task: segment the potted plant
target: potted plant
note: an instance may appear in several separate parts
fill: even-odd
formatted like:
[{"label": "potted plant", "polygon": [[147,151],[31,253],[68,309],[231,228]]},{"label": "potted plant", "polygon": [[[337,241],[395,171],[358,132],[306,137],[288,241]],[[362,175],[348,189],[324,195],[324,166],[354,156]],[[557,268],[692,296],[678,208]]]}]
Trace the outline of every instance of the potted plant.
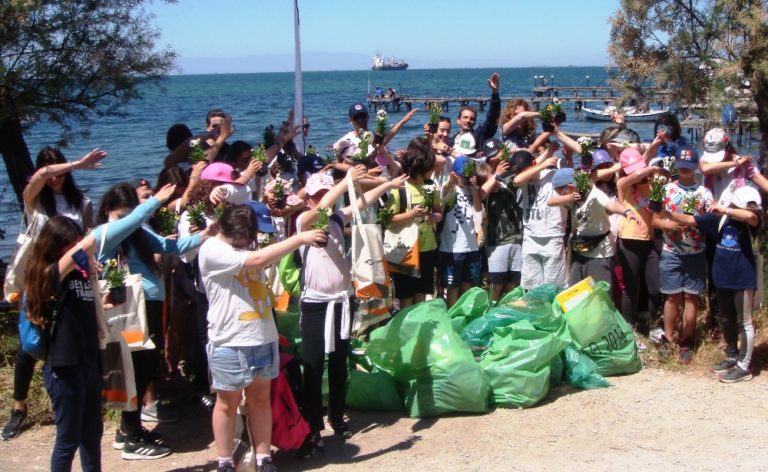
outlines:
[{"label": "potted plant", "polygon": [[388,116],[385,110],[382,109],[377,111],[376,118],[376,123],[375,130],[373,138],[373,144],[380,145],[384,143],[384,139],[389,130],[388,122]]},{"label": "potted plant", "polygon": [[577,143],[580,147],[580,153],[582,167],[591,167],[592,163],[592,152],[594,145],[592,139],[586,136],[582,136],[577,139]]},{"label": "potted plant", "polygon": [[574,180],[577,191],[581,198],[580,203],[584,202],[586,197],[589,193],[592,187],[592,182],[588,173],[580,170],[574,171]]},{"label": "potted plant", "polygon": [[[312,228],[315,229],[323,230],[327,236],[329,235],[328,231],[329,219],[332,211],[328,208],[320,207],[316,209],[317,215],[316,221],[313,223]],[[327,247],[327,238],[325,243],[318,243],[318,247]]]},{"label": "potted plant", "polygon": [[470,183],[470,178],[476,175],[476,162],[472,159],[468,159],[464,166],[462,173],[463,178],[466,186],[472,185]]},{"label": "potted plant", "polygon": [[427,180],[422,186],[422,190],[424,198],[424,206],[430,210],[431,214],[433,210],[434,196],[437,191],[437,185],[430,180]]},{"label": "potted plant", "polygon": [[437,131],[439,120],[443,112],[442,108],[439,104],[435,103],[431,103],[429,107],[429,117],[428,126],[430,134],[435,134]]},{"label": "potted plant", "polygon": [[267,174],[268,168],[266,161],[267,160],[266,153],[266,148],[263,143],[256,148],[251,149],[251,155],[252,159],[263,163],[256,175],[263,176]]},{"label": "potted plant", "polygon": [[381,225],[382,230],[386,230],[389,226],[394,216],[394,211],[388,208],[384,207],[378,210],[376,217],[376,223]]},{"label": "potted plant", "polygon": [[360,129],[358,133],[360,140],[358,147],[358,153],[352,156],[353,161],[357,164],[363,164],[368,166],[369,162],[368,155],[370,145],[372,141],[372,134],[368,131]]},{"label": "potted plant", "polygon": [[665,195],[665,186],[668,180],[663,176],[655,176],[650,181],[650,189],[648,210],[655,213],[662,211],[662,205]]},{"label": "potted plant", "polygon": [[276,202],[275,204],[276,208],[281,209],[285,208],[287,199],[286,191],[283,179],[277,177],[273,182],[271,189],[272,196],[275,198]]},{"label": "potted plant", "polygon": [[202,142],[201,138],[197,138],[189,141],[189,143],[191,150],[189,156],[190,160],[195,163],[207,160],[207,156],[205,152],[202,147]]},{"label": "potted plant", "polygon": [[699,205],[698,197],[696,193],[691,192],[686,194],[683,200],[682,205],[683,212],[688,215],[694,215],[698,209]]},{"label": "potted plant", "polygon": [[207,227],[207,223],[205,217],[206,211],[206,207],[203,201],[198,202],[187,206],[187,219],[190,224],[196,226],[201,229],[205,229]]},{"label": "potted plant", "polygon": [[542,124],[543,131],[548,132],[554,131],[554,124],[558,125],[566,121],[566,116],[558,99],[554,99],[551,104],[546,105],[544,109],[540,111],[540,117]]},{"label": "potted plant", "polygon": [[122,268],[117,259],[109,259],[106,264],[105,277],[109,291],[109,298],[113,305],[118,305],[126,302],[126,294],[125,279],[127,274],[126,270]]},{"label": "potted plant", "polygon": [[502,143],[500,146],[499,155],[499,159],[502,163],[510,160],[512,153],[509,147],[506,145]]},{"label": "potted plant", "polygon": [[162,206],[155,215],[153,222],[154,222],[154,226],[162,235],[166,236],[174,234],[177,232],[177,225],[179,218],[176,213]]}]

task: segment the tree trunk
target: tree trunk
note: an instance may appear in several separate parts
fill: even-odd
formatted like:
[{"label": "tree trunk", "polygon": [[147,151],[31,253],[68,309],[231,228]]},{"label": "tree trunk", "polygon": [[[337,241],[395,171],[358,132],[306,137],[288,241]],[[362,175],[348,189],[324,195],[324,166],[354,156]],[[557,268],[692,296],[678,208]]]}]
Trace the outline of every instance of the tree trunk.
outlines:
[{"label": "tree trunk", "polygon": [[8,117],[0,121],[0,148],[10,181],[16,194],[19,204],[23,206],[23,201],[22,194],[30,176],[34,173],[34,166],[26,143],[24,138],[20,120],[18,117]]}]

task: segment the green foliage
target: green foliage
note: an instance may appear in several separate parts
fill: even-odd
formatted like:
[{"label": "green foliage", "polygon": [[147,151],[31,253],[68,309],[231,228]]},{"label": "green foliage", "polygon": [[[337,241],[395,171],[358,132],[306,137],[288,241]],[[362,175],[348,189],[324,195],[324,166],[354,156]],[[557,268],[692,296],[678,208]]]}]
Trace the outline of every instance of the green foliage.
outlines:
[{"label": "green foliage", "polygon": [[386,230],[391,223],[394,216],[394,211],[389,209],[385,207],[378,210],[376,217],[376,223],[381,225],[382,229]]},{"label": "green foliage", "polygon": [[316,209],[317,216],[315,221],[312,226],[313,229],[327,230],[329,223],[329,219],[332,211],[328,208],[321,207]]},{"label": "green foliage", "polygon": [[351,157],[356,161],[367,161],[370,145],[372,141],[372,134],[368,131],[360,129],[358,133],[360,138],[360,142],[358,146],[359,152]]},{"label": "green foliage", "polygon": [[388,116],[385,110],[381,110],[377,111],[376,118],[376,122],[375,133],[379,135],[384,136],[388,133],[389,129],[388,122]]},{"label": "green foliage", "polygon": [[435,103],[431,103],[429,107],[429,123],[434,124],[439,124],[439,119],[443,112],[442,108],[439,104]]},{"label": "green foliage", "polygon": [[177,229],[177,225],[179,218],[176,213],[164,207],[162,207],[156,214],[153,220],[155,228],[162,234],[167,236],[168,235],[175,234]]},{"label": "green foliage", "polygon": [[665,190],[665,186],[667,182],[666,177],[662,176],[654,176],[650,181],[650,192],[649,201],[662,202],[666,194]]},{"label": "green foliage", "polygon": [[588,173],[578,170],[574,172],[574,180],[577,191],[585,195],[589,192],[592,186],[592,182]]},{"label": "green foliage", "polygon": [[252,149],[251,154],[252,159],[263,163],[266,162],[266,151],[265,146],[266,145],[262,144],[257,147]]},{"label": "green foliage", "polygon": [[476,164],[474,160],[472,159],[467,159],[463,169],[462,174],[464,177],[469,178],[473,177],[476,173]]},{"label": "green foliage", "polygon": [[548,123],[552,123],[554,120],[557,114],[562,113],[562,108],[560,103],[553,101],[553,102],[545,106],[545,108],[540,111],[540,118],[543,122]]},{"label": "green foliage", "polygon": [[205,217],[206,211],[206,207],[204,202],[200,201],[198,202],[187,206],[187,216],[188,222],[192,225],[198,226],[199,228],[205,227],[206,223]]},{"label": "green foliage", "polygon": [[105,266],[104,278],[107,282],[109,288],[114,288],[124,286],[127,272],[120,264],[117,259],[109,259]]},{"label": "green foliage", "polygon": [[511,156],[511,152],[508,146],[502,143],[500,146],[500,152],[499,157],[500,161],[504,162],[509,160]]}]

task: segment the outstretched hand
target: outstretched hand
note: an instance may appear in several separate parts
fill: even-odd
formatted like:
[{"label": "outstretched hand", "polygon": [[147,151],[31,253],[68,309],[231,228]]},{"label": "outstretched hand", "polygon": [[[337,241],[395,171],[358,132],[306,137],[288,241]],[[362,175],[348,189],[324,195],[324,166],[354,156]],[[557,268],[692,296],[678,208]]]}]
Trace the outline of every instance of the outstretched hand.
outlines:
[{"label": "outstretched hand", "polygon": [[497,73],[493,73],[488,80],[488,83],[492,91],[492,92],[496,93],[499,91],[500,79],[500,75]]},{"label": "outstretched hand", "polygon": [[96,148],[81,158],[77,163],[77,167],[80,169],[92,169],[96,168],[101,167],[100,161],[107,157],[107,152],[99,148]]},{"label": "outstretched hand", "polygon": [[153,196],[162,203],[166,203],[168,200],[174,193],[176,189],[176,184],[166,184]]}]

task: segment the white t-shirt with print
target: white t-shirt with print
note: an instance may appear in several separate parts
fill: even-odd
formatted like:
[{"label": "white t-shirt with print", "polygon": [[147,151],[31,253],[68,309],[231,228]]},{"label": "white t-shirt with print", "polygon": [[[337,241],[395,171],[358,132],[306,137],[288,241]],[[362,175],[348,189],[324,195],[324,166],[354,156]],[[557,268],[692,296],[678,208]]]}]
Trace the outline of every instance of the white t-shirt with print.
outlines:
[{"label": "white t-shirt with print", "polygon": [[[610,232],[611,228],[611,223],[608,212],[605,210],[605,206],[613,200],[600,189],[594,186],[587,196],[584,202],[579,205],[574,207],[572,212],[573,224],[576,230],[576,236],[595,236]],[[614,256],[614,247],[611,236],[607,235],[592,251],[581,253],[582,256],[593,258],[605,258]]]},{"label": "white t-shirt with print", "polygon": [[520,203],[523,213],[523,223],[524,235],[529,235],[537,237],[552,237],[565,236],[566,211],[564,207],[546,205],[549,198],[553,196],[554,192],[551,181],[556,171],[555,169],[546,169],[540,172],[539,179],[520,186]]},{"label": "white t-shirt with print", "polygon": [[264,271],[259,268],[245,268],[244,264],[249,252],[234,248],[217,237],[208,239],[200,248],[199,257],[200,271],[209,303],[208,316],[208,337],[210,342],[217,346],[255,346],[264,345],[278,340],[278,334],[272,314],[272,305]]},{"label": "white t-shirt with print", "polygon": [[477,243],[476,230],[474,220],[476,212],[473,206],[471,190],[457,186],[446,198],[446,202],[456,201],[450,208],[446,204],[444,220],[444,224],[439,243],[440,251],[450,253],[466,253],[480,250]]}]

